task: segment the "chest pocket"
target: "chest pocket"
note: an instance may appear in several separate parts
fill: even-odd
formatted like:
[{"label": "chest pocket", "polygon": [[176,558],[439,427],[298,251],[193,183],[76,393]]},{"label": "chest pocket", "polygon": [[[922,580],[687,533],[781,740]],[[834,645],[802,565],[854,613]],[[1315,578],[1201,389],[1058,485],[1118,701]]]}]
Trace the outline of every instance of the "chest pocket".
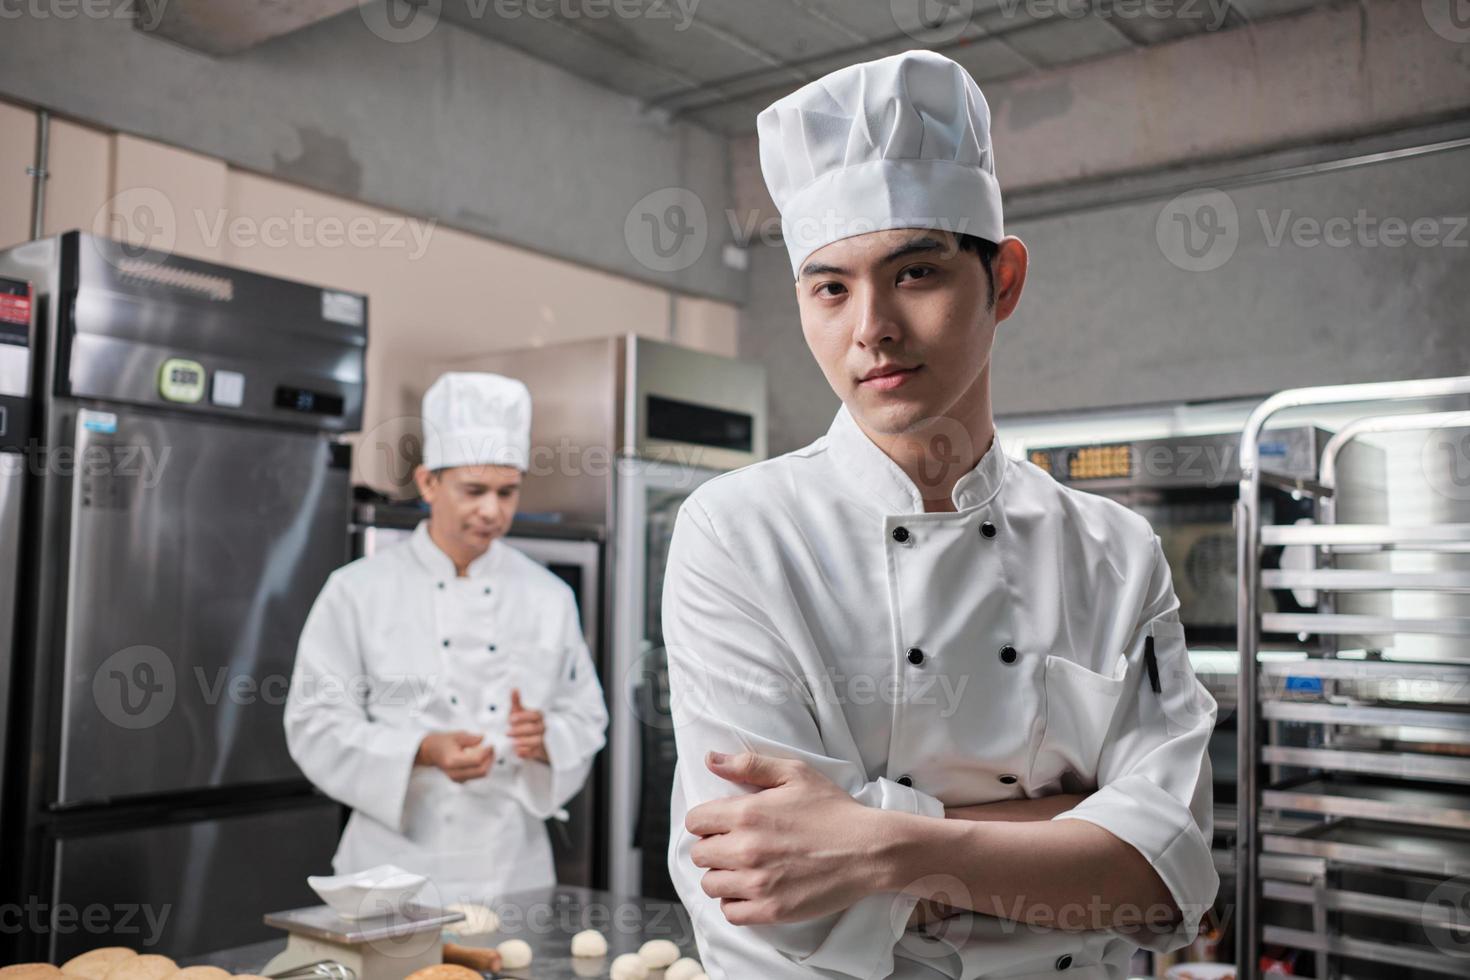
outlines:
[{"label": "chest pocket", "polygon": [[1045,660],[1044,683],[1045,727],[1031,767],[1030,788],[1032,793],[1081,790],[1095,785],[1100,754],[1111,727],[1125,684],[1123,677],[1110,677],[1091,670],[1063,656],[1049,655]]}]

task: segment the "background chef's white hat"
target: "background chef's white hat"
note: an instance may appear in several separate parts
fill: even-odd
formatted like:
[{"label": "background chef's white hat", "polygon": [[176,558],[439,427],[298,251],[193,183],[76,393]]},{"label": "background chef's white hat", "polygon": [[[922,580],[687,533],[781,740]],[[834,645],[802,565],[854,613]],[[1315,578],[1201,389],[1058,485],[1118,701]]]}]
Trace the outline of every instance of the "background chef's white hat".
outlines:
[{"label": "background chef's white hat", "polygon": [[445,373],[424,394],[422,405],[424,436],[424,465],[433,470],[466,465],[508,465],[524,470],[528,468],[531,410],[529,389],[518,380],[488,373]]},{"label": "background chef's white hat", "polygon": [[803,261],[815,250],[840,239],[879,230],[906,227],[942,229],[998,242],[1003,235],[1001,198],[991,150],[989,108],[977,84],[965,69],[945,56],[924,49],[843,68],[805,86],[762,111],[757,120],[762,171],[775,204],[781,212],[783,234],[797,278]]}]

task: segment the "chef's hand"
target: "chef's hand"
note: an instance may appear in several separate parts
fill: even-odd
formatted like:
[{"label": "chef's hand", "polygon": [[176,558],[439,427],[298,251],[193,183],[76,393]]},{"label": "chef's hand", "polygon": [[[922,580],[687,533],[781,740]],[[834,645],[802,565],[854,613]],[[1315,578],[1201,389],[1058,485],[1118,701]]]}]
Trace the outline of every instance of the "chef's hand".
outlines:
[{"label": "chef's hand", "polygon": [[460,783],[484,777],[488,774],[494,758],[493,746],[479,744],[484,740],[484,735],[464,731],[435,732],[425,736],[421,742],[415,760],[415,765],[435,767],[443,771],[453,780]]},{"label": "chef's hand", "polygon": [[701,880],[705,893],[720,900],[723,914],[734,925],[757,925],[808,920],[848,908],[869,894],[875,875],[869,866],[875,834],[870,819],[872,812],[822,774],[801,762],[745,753],[733,757],[711,752],[705,761],[710,771],[731,782],[758,788],[758,793],[708,802],[690,809],[685,820],[688,832],[700,838],[691,851],[694,865],[708,869]]},{"label": "chef's hand", "polygon": [[512,739],[517,756],[522,759],[529,759],[549,764],[550,760],[545,747],[545,722],[541,712],[527,709],[523,706],[518,689],[513,689],[511,693],[511,708],[509,716],[509,734]]}]

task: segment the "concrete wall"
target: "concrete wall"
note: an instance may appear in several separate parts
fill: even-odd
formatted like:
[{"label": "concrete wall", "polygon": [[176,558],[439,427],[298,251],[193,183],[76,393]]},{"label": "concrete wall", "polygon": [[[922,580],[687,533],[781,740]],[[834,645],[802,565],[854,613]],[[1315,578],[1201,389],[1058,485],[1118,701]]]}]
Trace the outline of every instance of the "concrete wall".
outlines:
[{"label": "concrete wall", "polygon": [[745,296],[745,275],[720,260],[725,222],[710,222],[711,239],[702,249],[692,240],[668,263],[651,250],[644,212],[661,219],[667,202],[646,196],[667,188],[688,188],[716,216],[729,206],[726,140],[687,122],[666,126],[642,115],[633,101],[444,21],[418,39],[393,43],[370,30],[364,20],[378,13],[381,0],[230,57],[212,58],[134,29],[120,11],[148,13],[159,0],[131,4],[17,4],[0,22],[0,97],[215,158],[231,166],[420,218],[684,293],[737,302]]},{"label": "concrete wall", "polygon": [[[45,234],[79,227],[215,262],[369,295],[368,399],[354,478],[397,496],[410,491],[400,440],[417,432],[417,410],[425,366],[494,350],[628,332],[734,355],[738,316],[731,304],[695,298],[232,167],[220,160],[125,134],[113,134],[66,122],[53,125]],[[0,130],[22,138],[0,150],[0,248],[29,236],[30,185],[23,173],[33,151],[34,115],[18,107],[0,102]]]},{"label": "concrete wall", "polygon": [[[1021,307],[997,338],[994,396],[998,414],[1094,409],[1098,407],[1261,394],[1296,385],[1427,376],[1470,371],[1470,235],[1460,225],[1470,212],[1470,149],[1399,160],[1362,168],[1249,183],[1231,182],[1256,168],[1328,159],[1371,137],[1386,148],[1470,131],[1470,37],[1456,41],[1418,0],[1367,0],[1252,27],[1149,48],[985,89],[995,116],[995,149],[1008,211],[1007,230],[1028,242],[1033,266]],[[751,299],[742,310],[741,355],[764,361],[773,373],[773,452],[801,446],[825,431],[836,404],[804,348],[784,249],[767,238],[752,250]],[[755,142],[742,139],[732,149],[737,208],[757,227],[769,227],[774,211],[760,178]],[[1181,233],[1187,226],[1206,256],[1191,260]],[[1218,238],[1210,233],[1213,215],[1234,213]],[[1392,232],[1421,220],[1419,242]],[[1179,193],[1218,184],[1225,197]]]}]

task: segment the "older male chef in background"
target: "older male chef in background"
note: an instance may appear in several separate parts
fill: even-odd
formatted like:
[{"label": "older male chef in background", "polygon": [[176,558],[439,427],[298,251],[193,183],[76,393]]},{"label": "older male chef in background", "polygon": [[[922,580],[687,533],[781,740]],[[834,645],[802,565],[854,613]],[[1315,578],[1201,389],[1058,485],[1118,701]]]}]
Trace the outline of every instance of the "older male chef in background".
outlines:
[{"label": "older male chef in background", "polygon": [[838,71],[775,103],[758,117],[762,169],[782,217],[805,339],[842,404],[827,434],[806,448],[708,481],[681,508],[671,544],[663,600],[679,758],[669,861],[674,881],[694,920],[704,964],[713,980],[832,978],[1124,977],[1138,945],[1166,951],[1190,942],[1219,885],[1211,859],[1211,781],[1206,747],[1217,709],[1190,669],[1169,570],[1157,537],[1145,519],[1106,499],[1064,488],[1035,466],[1006,458],[996,437],[989,393],[995,327],[1017,307],[1028,264],[1025,246],[1004,234],[984,96],[963,68],[935,52],[915,51]]},{"label": "older male chef in background", "polygon": [[604,740],[606,713],[601,689],[582,634],[573,592],[560,578],[502,541],[515,513],[529,450],[530,397],[520,381],[489,374],[450,373],[440,378],[423,397],[424,459],[415,476],[430,513],[407,542],[341,568],[329,578],[303,629],[285,719],[289,749],[301,769],[323,792],[353,808],[333,863],[340,874],[389,863],[429,876],[443,902],[492,900],[503,891],[552,885],[556,879],[545,822],[579,791]]}]

